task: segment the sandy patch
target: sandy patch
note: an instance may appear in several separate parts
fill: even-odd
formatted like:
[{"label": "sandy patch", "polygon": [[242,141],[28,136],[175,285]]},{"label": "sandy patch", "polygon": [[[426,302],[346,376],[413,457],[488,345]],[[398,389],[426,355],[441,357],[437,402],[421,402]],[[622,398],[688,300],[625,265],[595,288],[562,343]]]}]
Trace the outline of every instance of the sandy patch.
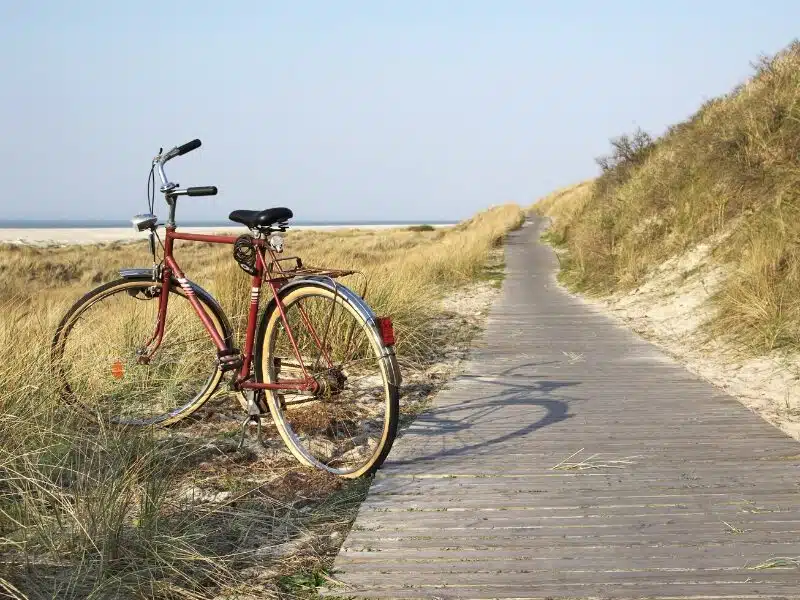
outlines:
[{"label": "sandy patch", "polygon": [[[6,243],[44,247],[70,245],[106,243],[124,241],[144,240],[147,236],[147,232],[139,232],[131,228],[8,228],[0,229],[0,243]],[[289,230],[311,230],[332,231],[346,229],[364,229],[369,230],[411,227],[413,225],[380,224],[368,225],[292,225]],[[192,233],[239,235],[248,231],[245,227],[233,225],[229,227],[179,227],[179,232]],[[431,225],[435,227],[450,227],[455,223]]]},{"label": "sandy patch", "polygon": [[705,379],[737,399],[752,411],[794,438],[800,441],[800,356],[789,356],[776,352],[760,357],[746,357],[731,344],[701,334],[698,328],[715,314],[710,298],[726,279],[726,268],[709,262],[710,253],[720,240],[715,238],[700,244],[681,256],[666,261],[636,290],[599,299],[579,296],[585,303],[631,329],[666,352],[681,363],[691,372]]}]

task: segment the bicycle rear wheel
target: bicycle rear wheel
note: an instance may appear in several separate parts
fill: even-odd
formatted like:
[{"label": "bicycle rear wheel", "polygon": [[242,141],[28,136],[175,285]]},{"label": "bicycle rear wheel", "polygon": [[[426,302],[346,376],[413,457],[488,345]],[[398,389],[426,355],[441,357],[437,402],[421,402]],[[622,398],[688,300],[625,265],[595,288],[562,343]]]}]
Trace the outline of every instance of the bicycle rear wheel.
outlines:
[{"label": "bicycle rear wheel", "polygon": [[[212,396],[223,374],[216,364],[217,348],[179,286],[171,286],[163,340],[149,361],[140,360],[139,353],[154,336],[163,283],[149,279],[120,279],[100,286],[80,299],[63,318],[53,340],[51,354],[54,373],[58,380],[63,399],[87,416],[120,425],[168,425],[188,416]],[[230,335],[223,324],[227,322],[220,310],[198,294],[216,328],[226,340]]]},{"label": "bicycle rear wheel", "polygon": [[374,472],[384,461],[390,450],[396,434],[399,415],[399,392],[391,371],[393,366],[384,345],[364,316],[340,295],[326,286],[309,283],[288,289],[281,297],[289,327],[285,325],[276,306],[264,314],[256,347],[260,350],[255,363],[257,380],[269,383],[303,379],[303,369],[297,358],[292,342],[293,337],[306,370],[320,386],[317,393],[285,390],[266,392],[268,404],[276,426],[288,448],[301,463],[323,469],[338,476],[353,478]]}]

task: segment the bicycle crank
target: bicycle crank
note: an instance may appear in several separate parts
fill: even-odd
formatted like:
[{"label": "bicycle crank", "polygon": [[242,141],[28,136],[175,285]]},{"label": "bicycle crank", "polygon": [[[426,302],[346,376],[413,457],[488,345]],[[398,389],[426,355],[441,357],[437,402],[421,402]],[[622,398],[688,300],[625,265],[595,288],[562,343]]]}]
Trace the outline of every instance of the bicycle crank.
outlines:
[{"label": "bicycle crank", "polygon": [[248,389],[242,392],[247,404],[247,415],[241,425],[241,435],[237,450],[241,449],[244,445],[248,425],[255,422],[257,426],[256,439],[263,447],[262,434],[262,418],[264,414],[261,409],[264,399],[259,397],[264,394],[259,390]]}]

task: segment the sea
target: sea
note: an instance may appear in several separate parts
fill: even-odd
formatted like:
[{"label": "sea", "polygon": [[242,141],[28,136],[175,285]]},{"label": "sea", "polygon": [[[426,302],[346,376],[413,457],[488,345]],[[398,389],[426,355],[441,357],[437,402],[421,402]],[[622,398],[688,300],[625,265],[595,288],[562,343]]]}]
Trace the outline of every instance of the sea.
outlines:
[{"label": "sea", "polygon": [[[0,229],[32,229],[111,228],[124,228],[131,227],[131,220],[65,220],[0,219]],[[292,219],[289,225],[304,226],[350,226],[355,227],[378,226],[396,226],[425,224],[436,225],[453,225],[457,220],[446,221],[406,220],[370,221],[366,220],[332,221],[309,221]],[[229,227],[235,224],[228,220],[202,221],[181,220],[178,224],[182,227]]]}]

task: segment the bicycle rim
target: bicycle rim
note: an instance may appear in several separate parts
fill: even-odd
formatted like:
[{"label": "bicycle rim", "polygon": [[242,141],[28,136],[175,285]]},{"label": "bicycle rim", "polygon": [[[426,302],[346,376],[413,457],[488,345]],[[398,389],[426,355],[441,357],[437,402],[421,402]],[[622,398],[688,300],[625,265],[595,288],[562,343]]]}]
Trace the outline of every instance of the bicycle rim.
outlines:
[{"label": "bicycle rim", "polygon": [[318,393],[295,391],[267,392],[269,406],[279,432],[292,453],[304,464],[323,469],[339,476],[352,478],[367,474],[378,468],[390,450],[396,432],[398,415],[398,392],[390,382],[382,345],[362,317],[340,296],[326,288],[310,285],[289,290],[282,298],[289,327],[288,332],[277,308],[265,316],[268,320],[265,328],[263,352],[259,364],[259,378],[271,384],[303,378],[303,372],[295,353],[289,331],[293,336],[307,371],[322,387]]},{"label": "bicycle rim", "polygon": [[[63,398],[87,415],[115,424],[126,425],[171,424],[191,414],[213,394],[222,375],[216,364],[216,347],[182,291],[178,287],[171,288],[163,340],[149,360],[141,360],[139,355],[153,336],[156,328],[161,282],[123,280],[101,286],[80,300],[62,322],[53,345],[54,372],[60,381]],[[217,330],[222,331],[219,319],[212,310],[207,310]]]}]

